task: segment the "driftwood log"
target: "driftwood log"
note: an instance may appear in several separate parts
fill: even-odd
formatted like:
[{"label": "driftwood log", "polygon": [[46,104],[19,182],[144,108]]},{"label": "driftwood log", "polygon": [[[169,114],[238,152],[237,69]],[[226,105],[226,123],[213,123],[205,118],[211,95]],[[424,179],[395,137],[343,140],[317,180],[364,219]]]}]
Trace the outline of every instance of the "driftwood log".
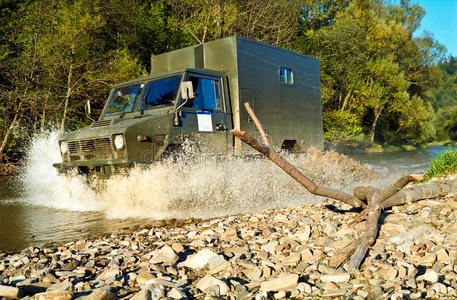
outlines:
[{"label": "driftwood log", "polygon": [[402,190],[408,183],[422,179],[423,175],[415,175],[405,174],[389,187],[380,190],[372,187],[359,186],[354,189],[352,195],[346,193],[341,191],[328,188],[315,183],[307,177],[298,169],[274,151],[261,123],[256,116],[248,103],[245,103],[245,107],[260,134],[262,142],[248,135],[245,131],[231,130],[231,134],[261,153],[287,173],[310,192],[315,195],[331,198],[350,205],[355,208],[363,209],[359,215],[348,225],[352,226],[365,220],[365,227],[357,240],[340,249],[330,260],[330,265],[334,267],[339,267],[350,258],[347,266],[349,270],[358,269],[369,249],[375,242],[378,234],[379,228],[378,224],[382,211],[397,205],[401,205],[428,198],[434,198],[444,196],[451,192],[453,185],[445,184],[430,184],[419,186],[406,190]]}]

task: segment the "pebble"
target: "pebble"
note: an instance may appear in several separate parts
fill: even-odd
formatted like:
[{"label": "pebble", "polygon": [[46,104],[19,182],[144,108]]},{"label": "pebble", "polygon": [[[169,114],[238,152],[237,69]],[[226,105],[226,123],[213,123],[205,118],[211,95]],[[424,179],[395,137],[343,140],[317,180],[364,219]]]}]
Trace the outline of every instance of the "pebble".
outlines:
[{"label": "pebble", "polygon": [[81,300],[115,300],[116,298],[115,294],[106,289],[102,289],[100,288],[95,290],[87,296],[82,297]]},{"label": "pebble", "polygon": [[336,282],[334,283],[348,282],[350,279],[350,274],[346,273],[341,273],[341,274],[323,275],[319,279],[323,282]]},{"label": "pebble", "polygon": [[20,297],[22,293],[20,289],[15,287],[10,286],[0,285],[0,297],[15,298],[16,298]]},{"label": "pebble", "polygon": [[211,258],[216,256],[218,255],[211,250],[212,249],[204,248],[206,249],[201,250],[197,253],[188,257],[181,265],[189,268],[198,270],[201,269],[206,266],[206,265]]},{"label": "pebble", "polygon": [[[358,272],[347,273],[342,265],[338,269],[330,266],[331,259],[341,247],[358,238],[365,226],[359,224],[351,228],[345,226],[358,215],[348,207],[331,200],[289,208],[268,209],[261,212],[243,215],[220,217],[208,220],[187,220],[155,227],[136,230],[51,246],[28,248],[13,254],[0,253],[0,297],[47,300],[66,300],[74,297],[92,300],[130,299],[134,300],[171,299],[275,299],[298,298],[390,299],[457,298],[457,222],[457,202],[452,197],[430,201],[422,201],[395,208],[383,215],[384,221],[375,244],[369,250]],[[342,213],[327,209],[329,205],[337,207]]]},{"label": "pebble", "polygon": [[73,298],[73,294],[69,291],[47,291],[49,292],[44,292],[36,294],[35,295],[35,300],[70,300]]},{"label": "pebble", "polygon": [[297,286],[299,277],[297,274],[282,274],[278,277],[267,281],[262,282],[261,285],[261,290],[267,292],[271,291],[275,291],[286,290],[291,289]]},{"label": "pebble", "polygon": [[438,282],[439,277],[438,273],[431,269],[427,269],[425,273],[424,274],[417,277],[417,279],[418,281],[423,280],[433,283]]},{"label": "pebble", "polygon": [[227,284],[221,280],[218,279],[210,275],[206,275],[206,276],[199,280],[196,285],[197,288],[204,292],[208,289],[215,286],[217,287],[217,296],[221,295],[225,295],[229,292],[229,288]]}]

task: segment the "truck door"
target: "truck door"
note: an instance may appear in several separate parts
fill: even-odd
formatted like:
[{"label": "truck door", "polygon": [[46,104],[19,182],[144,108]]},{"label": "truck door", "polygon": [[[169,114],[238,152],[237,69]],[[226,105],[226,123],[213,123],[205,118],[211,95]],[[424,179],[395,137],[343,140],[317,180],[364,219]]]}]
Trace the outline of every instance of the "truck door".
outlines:
[{"label": "truck door", "polygon": [[182,106],[180,120],[181,132],[184,136],[197,146],[200,151],[213,154],[227,154],[231,149],[231,142],[229,145],[229,118],[222,89],[222,79],[219,77],[188,73],[186,81],[192,81],[195,98],[189,100]]}]

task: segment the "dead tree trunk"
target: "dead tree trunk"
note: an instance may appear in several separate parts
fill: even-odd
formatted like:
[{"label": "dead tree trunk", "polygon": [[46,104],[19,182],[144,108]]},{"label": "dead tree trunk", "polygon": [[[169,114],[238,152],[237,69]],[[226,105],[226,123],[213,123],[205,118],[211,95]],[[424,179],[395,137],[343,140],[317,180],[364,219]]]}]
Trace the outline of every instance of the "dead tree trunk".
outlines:
[{"label": "dead tree trunk", "polygon": [[423,177],[420,175],[412,175],[406,174],[389,187],[381,190],[376,189],[372,187],[356,187],[353,191],[353,196],[343,192],[318,185],[308,178],[299,170],[274,151],[260,122],[255,115],[249,104],[245,102],[245,107],[253,120],[261,136],[263,143],[251,137],[244,131],[231,130],[232,134],[249,145],[254,149],[263,154],[287,173],[304,187],[311,193],[315,195],[331,198],[348,204],[354,207],[364,209],[356,219],[351,223],[359,223],[366,218],[366,226],[359,238],[339,250],[329,263],[334,267],[337,267],[352,256],[348,265],[349,269],[358,269],[370,246],[375,243],[379,229],[378,223],[382,210],[394,206],[416,201],[425,197],[435,197],[444,195],[450,191],[451,187],[448,185],[438,185],[423,187],[409,191],[401,191],[409,182],[416,181]]}]

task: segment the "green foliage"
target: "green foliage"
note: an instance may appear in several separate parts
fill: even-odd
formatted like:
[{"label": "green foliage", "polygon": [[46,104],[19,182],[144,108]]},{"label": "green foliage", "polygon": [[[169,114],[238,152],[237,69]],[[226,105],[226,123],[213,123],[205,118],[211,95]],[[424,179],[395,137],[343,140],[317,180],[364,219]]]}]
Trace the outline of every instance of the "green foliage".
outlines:
[{"label": "green foliage", "polygon": [[[327,4],[307,9],[321,18],[328,15],[328,24],[321,26],[303,24],[303,33],[294,44],[294,49],[319,57],[321,65],[322,98],[325,110],[337,112],[348,111],[358,117],[358,123],[363,125],[363,132],[372,143],[375,139],[381,142],[391,142],[398,138],[416,143],[432,139],[435,133],[433,118],[434,112],[430,106],[430,89],[437,86],[440,81],[439,70],[436,63],[442,58],[443,48],[429,35],[413,39],[413,33],[417,29],[425,11],[418,5],[405,0],[398,5],[390,4],[381,1],[359,0],[340,3],[330,1],[312,1],[312,3]],[[326,14],[329,8],[338,7],[335,14]],[[337,130],[339,126],[331,126]],[[344,135],[345,129],[340,133]]]},{"label": "green foliage", "polygon": [[325,137],[331,140],[337,140],[352,139],[361,140],[363,137],[363,132],[362,127],[360,123],[360,119],[354,114],[347,112],[330,111],[323,113],[323,126]]},{"label": "green foliage", "polygon": [[[84,0],[0,0],[0,146],[5,139],[11,152],[15,152],[33,132],[68,119],[66,129],[78,128],[88,123],[83,113],[84,102],[91,100],[95,113],[102,108],[111,84],[146,75],[150,67],[150,56],[211,40],[236,34],[317,57],[321,66],[321,93],[324,115],[323,123],[326,137],[332,139],[366,139],[387,143],[404,142],[419,143],[433,139],[436,131],[438,138],[457,139],[457,61],[454,57],[443,58],[444,48],[428,33],[416,39],[413,34],[419,26],[425,12],[419,5],[403,0],[398,4],[385,1],[357,0],[292,0]],[[15,128],[11,133],[8,128]]]},{"label": "green foliage", "polygon": [[436,126],[438,130],[437,136],[439,140],[447,140],[445,139],[457,140],[457,105],[452,106],[448,106],[440,108],[437,113],[437,117]]},{"label": "green foliage", "polygon": [[457,172],[457,150],[448,149],[444,152],[439,154],[432,159],[430,163],[430,166],[428,170],[424,175],[424,181],[429,181],[431,178],[453,174]]}]

